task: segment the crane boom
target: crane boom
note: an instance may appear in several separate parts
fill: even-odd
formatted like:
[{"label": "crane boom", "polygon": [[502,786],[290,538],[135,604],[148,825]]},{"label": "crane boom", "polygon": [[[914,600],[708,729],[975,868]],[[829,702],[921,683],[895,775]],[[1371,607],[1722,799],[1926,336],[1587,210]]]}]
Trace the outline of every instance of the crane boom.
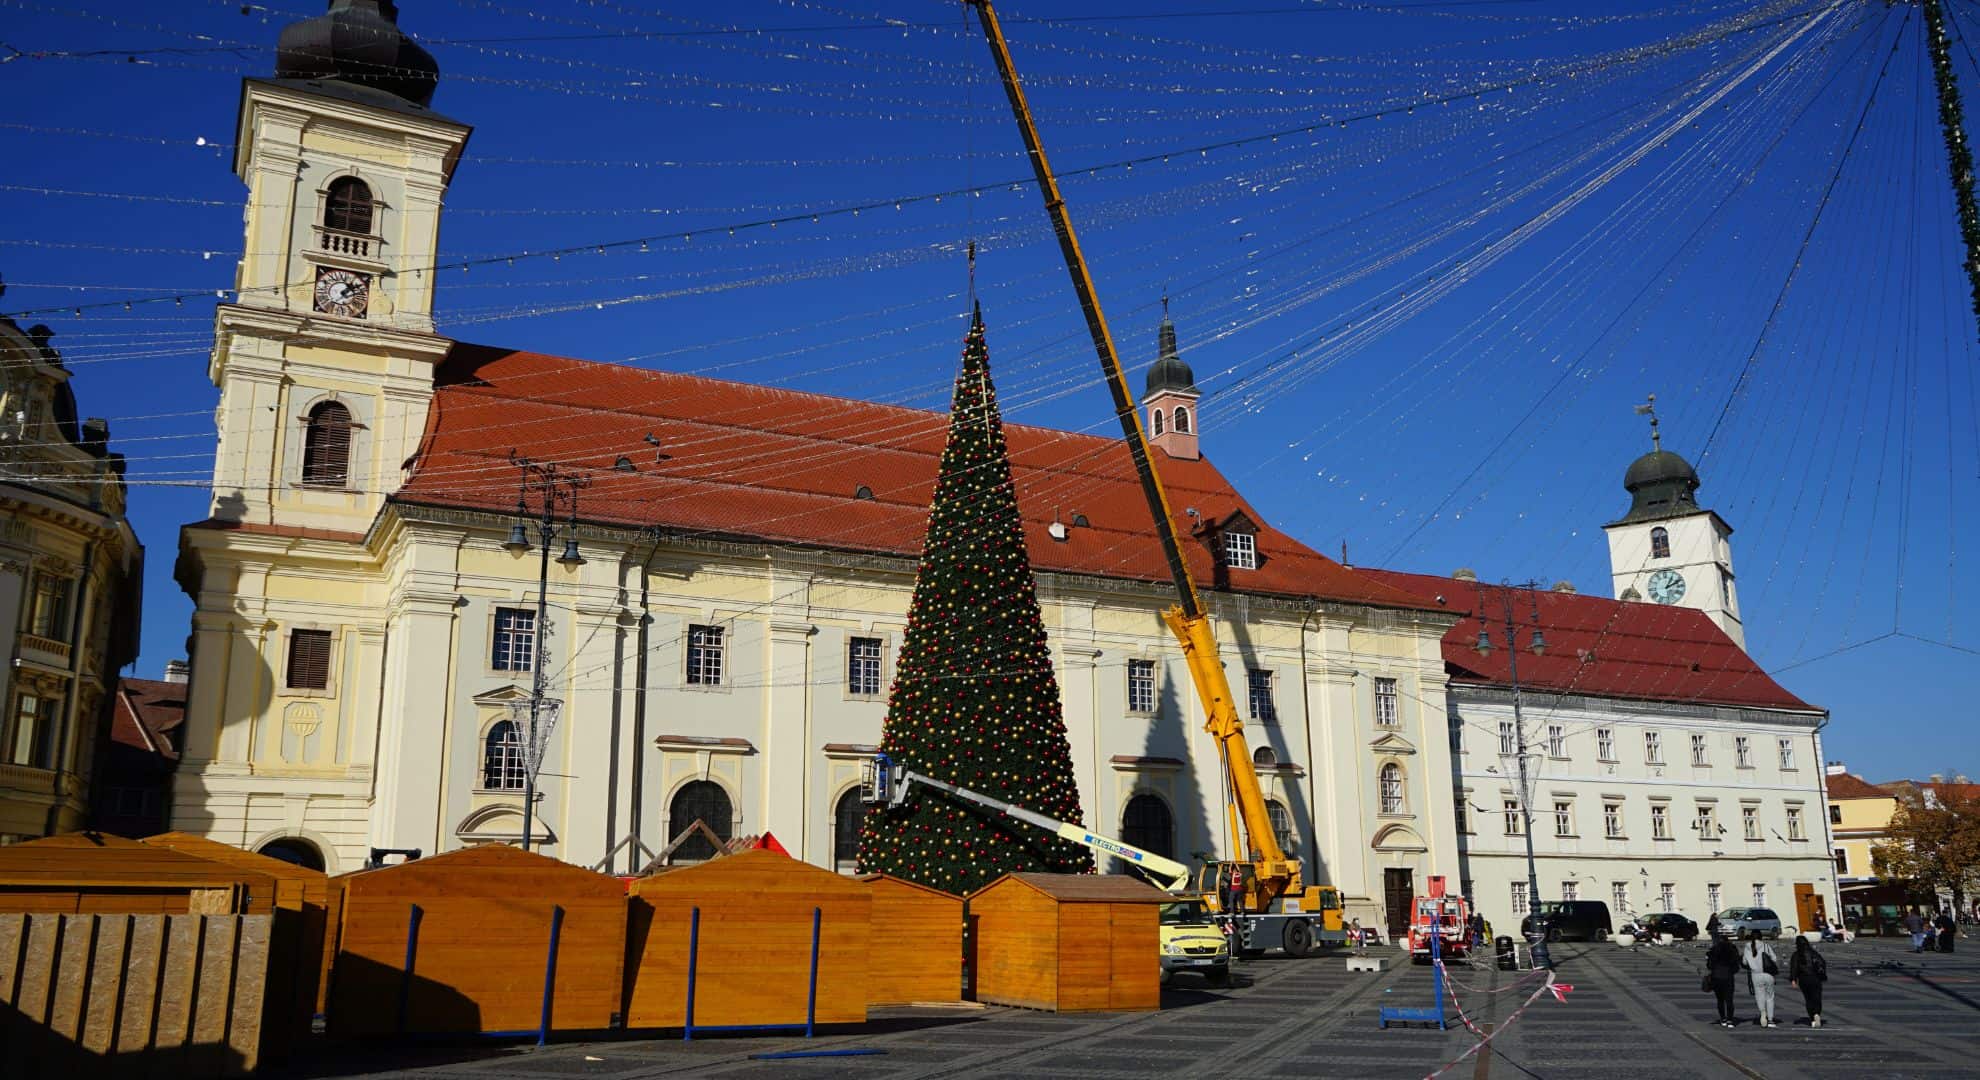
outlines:
[{"label": "crane boom", "polygon": [[1178,595],[1178,603],[1161,614],[1179,643],[1206,715],[1206,728],[1217,744],[1229,783],[1230,802],[1242,824],[1245,847],[1239,859],[1252,865],[1253,902],[1262,910],[1278,896],[1301,889],[1299,860],[1287,856],[1278,843],[1219,653],[1217,641],[1183,554],[1182,543],[1087,265],[1027,102],[998,19],[990,0],[968,0],[978,15],[1034,171],[1105,377],[1118,419]]}]

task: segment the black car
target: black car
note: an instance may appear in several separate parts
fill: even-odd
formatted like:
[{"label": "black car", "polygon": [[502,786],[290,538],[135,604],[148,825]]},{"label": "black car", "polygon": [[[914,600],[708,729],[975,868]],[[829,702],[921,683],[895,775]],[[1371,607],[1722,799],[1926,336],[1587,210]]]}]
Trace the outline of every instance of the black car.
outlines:
[{"label": "black car", "polygon": [[1690,941],[1695,939],[1700,931],[1698,924],[1683,915],[1675,913],[1657,913],[1643,917],[1641,923],[1649,935],[1671,934],[1677,940]]},{"label": "black car", "polygon": [[[1540,906],[1546,917],[1548,941],[1581,940],[1608,941],[1614,931],[1607,904],[1600,901],[1572,900],[1568,901],[1545,902]],[[1528,915],[1521,923],[1521,933],[1530,940],[1539,929],[1536,915]]]}]

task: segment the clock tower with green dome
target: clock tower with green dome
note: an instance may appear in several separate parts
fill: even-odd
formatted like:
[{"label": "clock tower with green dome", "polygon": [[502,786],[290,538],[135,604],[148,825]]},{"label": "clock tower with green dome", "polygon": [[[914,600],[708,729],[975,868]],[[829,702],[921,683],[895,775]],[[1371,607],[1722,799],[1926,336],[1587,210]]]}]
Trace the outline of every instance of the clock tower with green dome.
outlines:
[{"label": "clock tower with green dome", "polygon": [[1695,496],[1701,482],[1695,470],[1681,455],[1662,449],[1653,397],[1637,410],[1651,417],[1653,450],[1635,460],[1625,472],[1624,485],[1632,500],[1626,515],[1604,526],[1609,541],[1613,591],[1618,599],[1688,607],[1706,612],[1737,645],[1745,646],[1729,543],[1732,528],[1715,512],[1700,506]]}]

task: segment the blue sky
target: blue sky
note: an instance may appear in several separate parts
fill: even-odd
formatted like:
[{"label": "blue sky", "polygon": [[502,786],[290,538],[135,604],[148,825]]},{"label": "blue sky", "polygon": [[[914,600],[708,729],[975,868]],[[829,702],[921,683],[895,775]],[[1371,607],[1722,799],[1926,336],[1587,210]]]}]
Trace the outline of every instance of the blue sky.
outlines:
[{"label": "blue sky", "polygon": [[[1826,750],[1873,779],[1980,768],[1980,637],[1965,598],[1980,584],[1963,551],[1978,533],[1975,340],[1919,14],[1878,0],[1364,3],[1090,2],[1000,7],[1124,354],[1138,368],[1151,361],[1165,292],[1206,398],[1204,449],[1278,527],[1352,563],[1609,589],[1603,525],[1627,508],[1620,475],[1649,439],[1630,407],[1656,392],[1666,443],[1699,466],[1702,501],[1730,521],[1751,650],[1786,686],[1834,712]],[[1013,420],[1107,432],[1107,400],[982,39],[954,2],[750,0],[716,6],[644,0],[403,0],[401,21],[443,64],[436,109],[477,127],[449,198],[447,259],[714,232],[443,274],[437,312],[443,333],[474,341],[940,408],[960,350],[971,237],[999,389]],[[270,73],[275,34],[322,4],[7,0],[0,62],[0,263],[7,311],[118,303],[23,318],[55,327],[86,414],[112,418],[114,447],[132,458],[134,520],[149,553],[141,675],[182,654],[190,607],[171,577],[178,525],[201,517],[212,464],[211,307],[240,250],[243,188],[229,168],[240,76]],[[1955,72],[1973,88],[1980,10],[1955,1]],[[776,228],[730,226],[819,212]]]}]

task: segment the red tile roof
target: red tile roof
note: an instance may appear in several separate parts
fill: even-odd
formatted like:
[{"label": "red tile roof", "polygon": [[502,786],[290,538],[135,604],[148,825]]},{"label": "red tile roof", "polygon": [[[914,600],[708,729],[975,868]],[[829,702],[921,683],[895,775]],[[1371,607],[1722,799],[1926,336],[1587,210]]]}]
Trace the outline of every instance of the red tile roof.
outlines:
[{"label": "red tile roof", "polygon": [[[507,460],[509,451],[590,471],[592,485],[580,494],[580,518],[609,525],[654,525],[694,534],[912,557],[919,554],[948,424],[947,414],[706,378],[457,343],[436,374],[436,393],[412,476],[393,499],[405,503],[510,512],[517,502],[518,472]],[[1005,430],[1033,565],[1039,569],[1165,583],[1169,578],[1128,453],[1120,440],[1007,423]],[[1219,570],[1206,541],[1188,544],[1190,566],[1203,587],[1411,608],[1426,606],[1414,596],[1328,559],[1269,526],[1259,524],[1257,570]],[[1164,459],[1160,467],[1174,508],[1196,508],[1205,520],[1220,521],[1239,511],[1260,524],[1265,520],[1207,460]],[[1053,517],[1069,524],[1077,513],[1089,520],[1060,543],[1046,534]]]},{"label": "red tile roof", "polygon": [[119,683],[113,711],[111,738],[115,743],[169,761],[177,761],[179,754],[176,744],[177,730],[184,721],[187,684],[124,677]]},{"label": "red tile roof", "polygon": [[[1701,610],[1559,592],[1520,590],[1513,593],[1514,613],[1523,647],[1536,624],[1544,633],[1548,648],[1543,657],[1523,648],[1519,658],[1520,682],[1526,688],[1618,698],[1817,711],[1774,681]],[[1474,648],[1480,628],[1478,583],[1453,578],[1370,569],[1366,575],[1465,618],[1445,635],[1442,650],[1452,682],[1511,685],[1503,613],[1494,596],[1486,613],[1494,649],[1483,657]]]},{"label": "red tile roof", "polygon": [[1829,774],[1825,778],[1827,796],[1832,799],[1885,799],[1894,798],[1893,793],[1870,783],[1852,773]]}]

